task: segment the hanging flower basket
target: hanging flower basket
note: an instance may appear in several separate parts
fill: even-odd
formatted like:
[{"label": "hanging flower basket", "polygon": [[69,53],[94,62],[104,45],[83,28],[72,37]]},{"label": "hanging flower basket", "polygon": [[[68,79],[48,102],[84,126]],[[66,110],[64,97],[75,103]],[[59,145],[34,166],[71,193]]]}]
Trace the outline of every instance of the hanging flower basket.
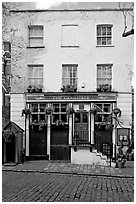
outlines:
[{"label": "hanging flower basket", "polygon": [[25,107],[22,111],[22,118],[25,114],[26,117],[30,115],[31,113],[30,109],[26,108]]},{"label": "hanging flower basket", "polygon": [[121,115],[121,110],[119,108],[115,108],[113,111],[113,112],[117,117],[117,114],[119,118]]},{"label": "hanging flower basket", "polygon": [[97,109],[96,108],[92,108],[90,111],[91,114],[95,115],[97,113]]},{"label": "hanging flower basket", "polygon": [[105,129],[108,130],[112,130],[114,126],[113,124],[106,124],[106,125]]},{"label": "hanging flower basket", "polygon": [[45,111],[47,115],[51,115],[53,111],[53,109],[50,105],[50,107],[46,107],[46,110]]},{"label": "hanging flower basket", "polygon": [[70,115],[74,113],[75,112],[73,108],[69,106],[68,106],[66,111],[68,115]]}]

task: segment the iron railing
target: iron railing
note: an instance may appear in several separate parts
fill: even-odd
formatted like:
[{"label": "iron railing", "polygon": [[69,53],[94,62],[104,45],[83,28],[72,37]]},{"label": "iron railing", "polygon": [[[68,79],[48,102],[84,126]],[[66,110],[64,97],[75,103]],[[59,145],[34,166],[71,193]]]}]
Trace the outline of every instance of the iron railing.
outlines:
[{"label": "iron railing", "polygon": [[103,136],[96,132],[94,132],[94,147],[98,152],[102,153],[102,154],[107,156],[107,159],[110,159],[110,165],[111,167],[111,163],[113,152],[113,146],[112,142],[110,138],[107,138]]},{"label": "iron railing", "polygon": [[86,146],[90,145],[89,138],[89,131],[85,131],[87,130],[82,131],[78,130],[79,131],[74,131],[73,144],[73,145],[78,146]]}]

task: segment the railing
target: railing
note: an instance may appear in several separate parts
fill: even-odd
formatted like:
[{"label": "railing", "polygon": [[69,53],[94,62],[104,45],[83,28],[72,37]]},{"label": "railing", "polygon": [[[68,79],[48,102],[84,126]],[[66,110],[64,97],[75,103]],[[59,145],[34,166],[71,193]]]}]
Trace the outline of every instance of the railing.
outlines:
[{"label": "railing", "polygon": [[107,138],[103,136],[96,132],[94,132],[94,147],[97,151],[103,153],[101,154],[108,156],[106,157],[110,159],[110,165],[111,167],[111,162],[113,151],[113,145],[110,139],[111,138]]},{"label": "railing", "polygon": [[89,138],[89,131],[84,130],[86,131],[78,131],[80,130],[74,132],[73,142],[73,145],[78,146],[89,146],[90,145]]}]

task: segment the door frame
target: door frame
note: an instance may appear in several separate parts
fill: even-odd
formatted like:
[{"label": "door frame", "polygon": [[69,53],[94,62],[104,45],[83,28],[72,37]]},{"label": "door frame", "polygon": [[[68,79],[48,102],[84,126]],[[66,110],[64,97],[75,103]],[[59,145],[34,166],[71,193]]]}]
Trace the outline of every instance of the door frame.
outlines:
[{"label": "door frame", "polygon": [[85,112],[88,114],[88,129],[87,127],[88,131],[87,129],[88,133],[88,142],[91,142],[91,115],[89,111],[90,110],[79,109],[78,111],[77,109],[73,115],[73,135],[74,137],[75,129],[75,113],[78,112],[80,113]]}]

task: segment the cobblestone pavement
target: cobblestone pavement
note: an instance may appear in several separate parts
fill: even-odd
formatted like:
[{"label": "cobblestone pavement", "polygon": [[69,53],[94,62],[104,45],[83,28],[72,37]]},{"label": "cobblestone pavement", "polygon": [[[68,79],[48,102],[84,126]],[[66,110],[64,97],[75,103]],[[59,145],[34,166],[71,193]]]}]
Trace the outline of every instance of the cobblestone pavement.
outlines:
[{"label": "cobblestone pavement", "polygon": [[3,181],[2,194],[2,201],[5,202],[88,202],[86,201],[95,202],[134,202],[134,182],[133,178],[109,177],[103,177],[98,175],[96,176],[83,175],[67,174],[45,173],[39,172],[23,172],[3,171],[3,175],[2,177]]}]

